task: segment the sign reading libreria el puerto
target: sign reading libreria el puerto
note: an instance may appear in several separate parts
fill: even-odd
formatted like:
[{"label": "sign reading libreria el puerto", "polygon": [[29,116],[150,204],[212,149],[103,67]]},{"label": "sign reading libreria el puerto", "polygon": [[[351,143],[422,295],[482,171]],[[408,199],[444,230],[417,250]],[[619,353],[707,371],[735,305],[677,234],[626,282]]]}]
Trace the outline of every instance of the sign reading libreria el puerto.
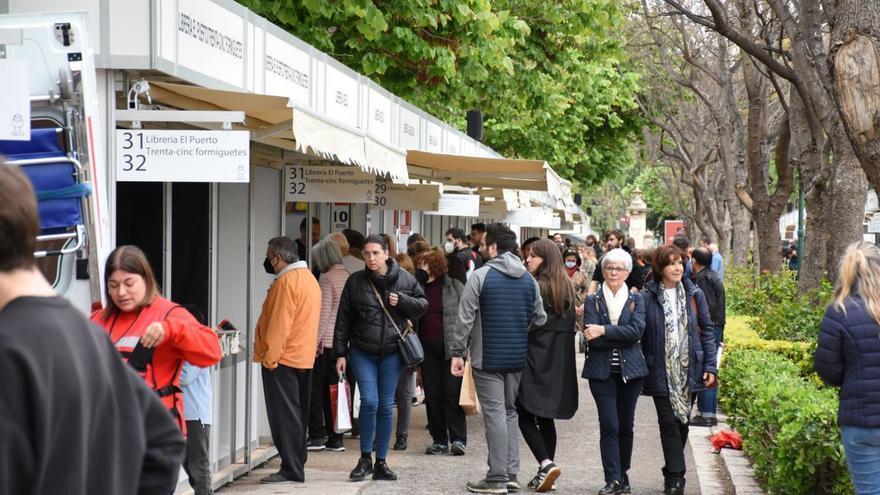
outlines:
[{"label": "sign reading libreria el puerto", "polygon": [[375,176],[362,170],[359,167],[332,163],[312,163],[308,164],[298,164],[285,167],[286,202],[335,202],[370,203],[374,202]]},{"label": "sign reading libreria el puerto", "polygon": [[248,131],[157,130],[134,130],[118,129],[116,133],[116,181],[136,182],[249,182],[249,160],[250,140]]}]

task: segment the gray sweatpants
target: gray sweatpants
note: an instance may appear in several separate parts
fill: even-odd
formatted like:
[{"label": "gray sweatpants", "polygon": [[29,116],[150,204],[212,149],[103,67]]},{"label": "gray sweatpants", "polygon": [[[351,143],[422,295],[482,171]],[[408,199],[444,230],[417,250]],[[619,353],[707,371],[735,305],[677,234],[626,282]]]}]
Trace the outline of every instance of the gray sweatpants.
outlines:
[{"label": "gray sweatpants", "polygon": [[505,482],[516,477],[519,469],[519,436],[518,419],[515,403],[520,384],[521,372],[513,373],[493,373],[473,369],[475,386],[485,425],[485,431],[488,449],[488,461],[489,469],[485,479],[490,482]]}]

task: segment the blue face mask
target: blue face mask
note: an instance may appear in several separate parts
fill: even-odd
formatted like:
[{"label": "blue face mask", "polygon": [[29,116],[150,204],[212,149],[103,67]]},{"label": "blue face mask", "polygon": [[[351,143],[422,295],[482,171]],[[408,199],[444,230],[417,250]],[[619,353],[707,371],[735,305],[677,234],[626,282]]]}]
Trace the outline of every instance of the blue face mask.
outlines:
[{"label": "blue face mask", "polygon": [[563,264],[565,264],[566,268],[570,269],[575,267],[576,266],[576,262],[574,261],[567,261]]}]

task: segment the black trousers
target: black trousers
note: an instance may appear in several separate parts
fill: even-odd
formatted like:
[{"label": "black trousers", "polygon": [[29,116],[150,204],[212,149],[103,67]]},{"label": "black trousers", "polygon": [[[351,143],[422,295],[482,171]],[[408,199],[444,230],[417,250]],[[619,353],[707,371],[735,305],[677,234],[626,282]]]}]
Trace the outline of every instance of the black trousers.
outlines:
[{"label": "black trousers", "polygon": [[317,355],[313,371],[310,400],[308,431],[308,437],[312,439],[321,439],[326,436],[328,443],[341,441],[341,436],[333,431],[332,406],[329,390],[330,385],[338,384],[338,377],[335,366],[335,358],[331,348],[325,348],[321,355]]},{"label": "black trousers", "polygon": [[557,436],[554,419],[550,418],[545,418],[534,415],[523,407],[518,400],[516,404],[519,428],[522,435],[531,451],[539,463],[546,459],[553,460],[555,456],[555,452],[557,441]]},{"label": "black trousers", "polygon": [[445,359],[445,351],[443,341],[432,342],[423,340],[422,344],[425,351],[425,359],[422,364],[422,384],[424,388],[427,417],[433,442],[437,444],[446,445],[450,442],[459,441],[467,445],[467,430],[466,417],[459,404],[462,382],[462,378],[453,376],[451,372],[451,363]]},{"label": "black trousers", "polygon": [[187,434],[186,445],[186,456],[183,463],[183,467],[189,479],[189,484],[193,489],[195,495],[209,495],[213,494],[212,487],[211,468],[209,458],[209,447],[210,425],[204,425],[198,420],[193,421],[186,421]]},{"label": "black trousers", "polygon": [[[667,481],[685,478],[686,468],[686,463],[684,451],[688,436],[689,430],[687,423],[682,423],[675,417],[669,396],[653,396],[654,402],[657,413],[665,465],[663,469],[663,474]],[[691,405],[696,397],[692,393]]]},{"label": "black trousers", "polygon": [[292,481],[304,482],[304,465],[307,459],[306,436],[306,422],[309,411],[312,373],[312,369],[298,369],[280,365],[272,371],[262,367],[263,386],[268,419],[273,441],[282,460],[279,474]]},{"label": "black trousers", "polygon": [[638,378],[624,383],[619,373],[612,373],[608,379],[602,380],[589,380],[590,389],[597,406],[600,426],[600,448],[604,474],[605,482],[622,481],[630,468],[633,446],[634,432],[633,428],[636,405],[641,389],[643,378]]}]

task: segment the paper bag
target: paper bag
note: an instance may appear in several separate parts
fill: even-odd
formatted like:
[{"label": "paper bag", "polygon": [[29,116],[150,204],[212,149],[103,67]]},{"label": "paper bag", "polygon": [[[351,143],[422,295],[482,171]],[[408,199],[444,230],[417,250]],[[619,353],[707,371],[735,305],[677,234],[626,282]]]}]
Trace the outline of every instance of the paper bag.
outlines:
[{"label": "paper bag", "polygon": [[355,388],[352,403],[353,413],[352,417],[356,420],[359,416],[360,406],[361,399],[360,401],[360,395],[359,388],[357,384],[355,384]]},{"label": "paper bag", "polygon": [[334,433],[341,434],[350,431],[352,427],[351,420],[349,402],[349,387],[344,375],[342,373],[339,378],[338,384],[330,385],[330,392],[333,426]]},{"label": "paper bag", "polygon": [[464,374],[462,380],[462,385],[460,395],[459,404],[466,415],[471,416],[480,414],[480,408],[473,376],[473,371],[469,359],[465,365]]}]

